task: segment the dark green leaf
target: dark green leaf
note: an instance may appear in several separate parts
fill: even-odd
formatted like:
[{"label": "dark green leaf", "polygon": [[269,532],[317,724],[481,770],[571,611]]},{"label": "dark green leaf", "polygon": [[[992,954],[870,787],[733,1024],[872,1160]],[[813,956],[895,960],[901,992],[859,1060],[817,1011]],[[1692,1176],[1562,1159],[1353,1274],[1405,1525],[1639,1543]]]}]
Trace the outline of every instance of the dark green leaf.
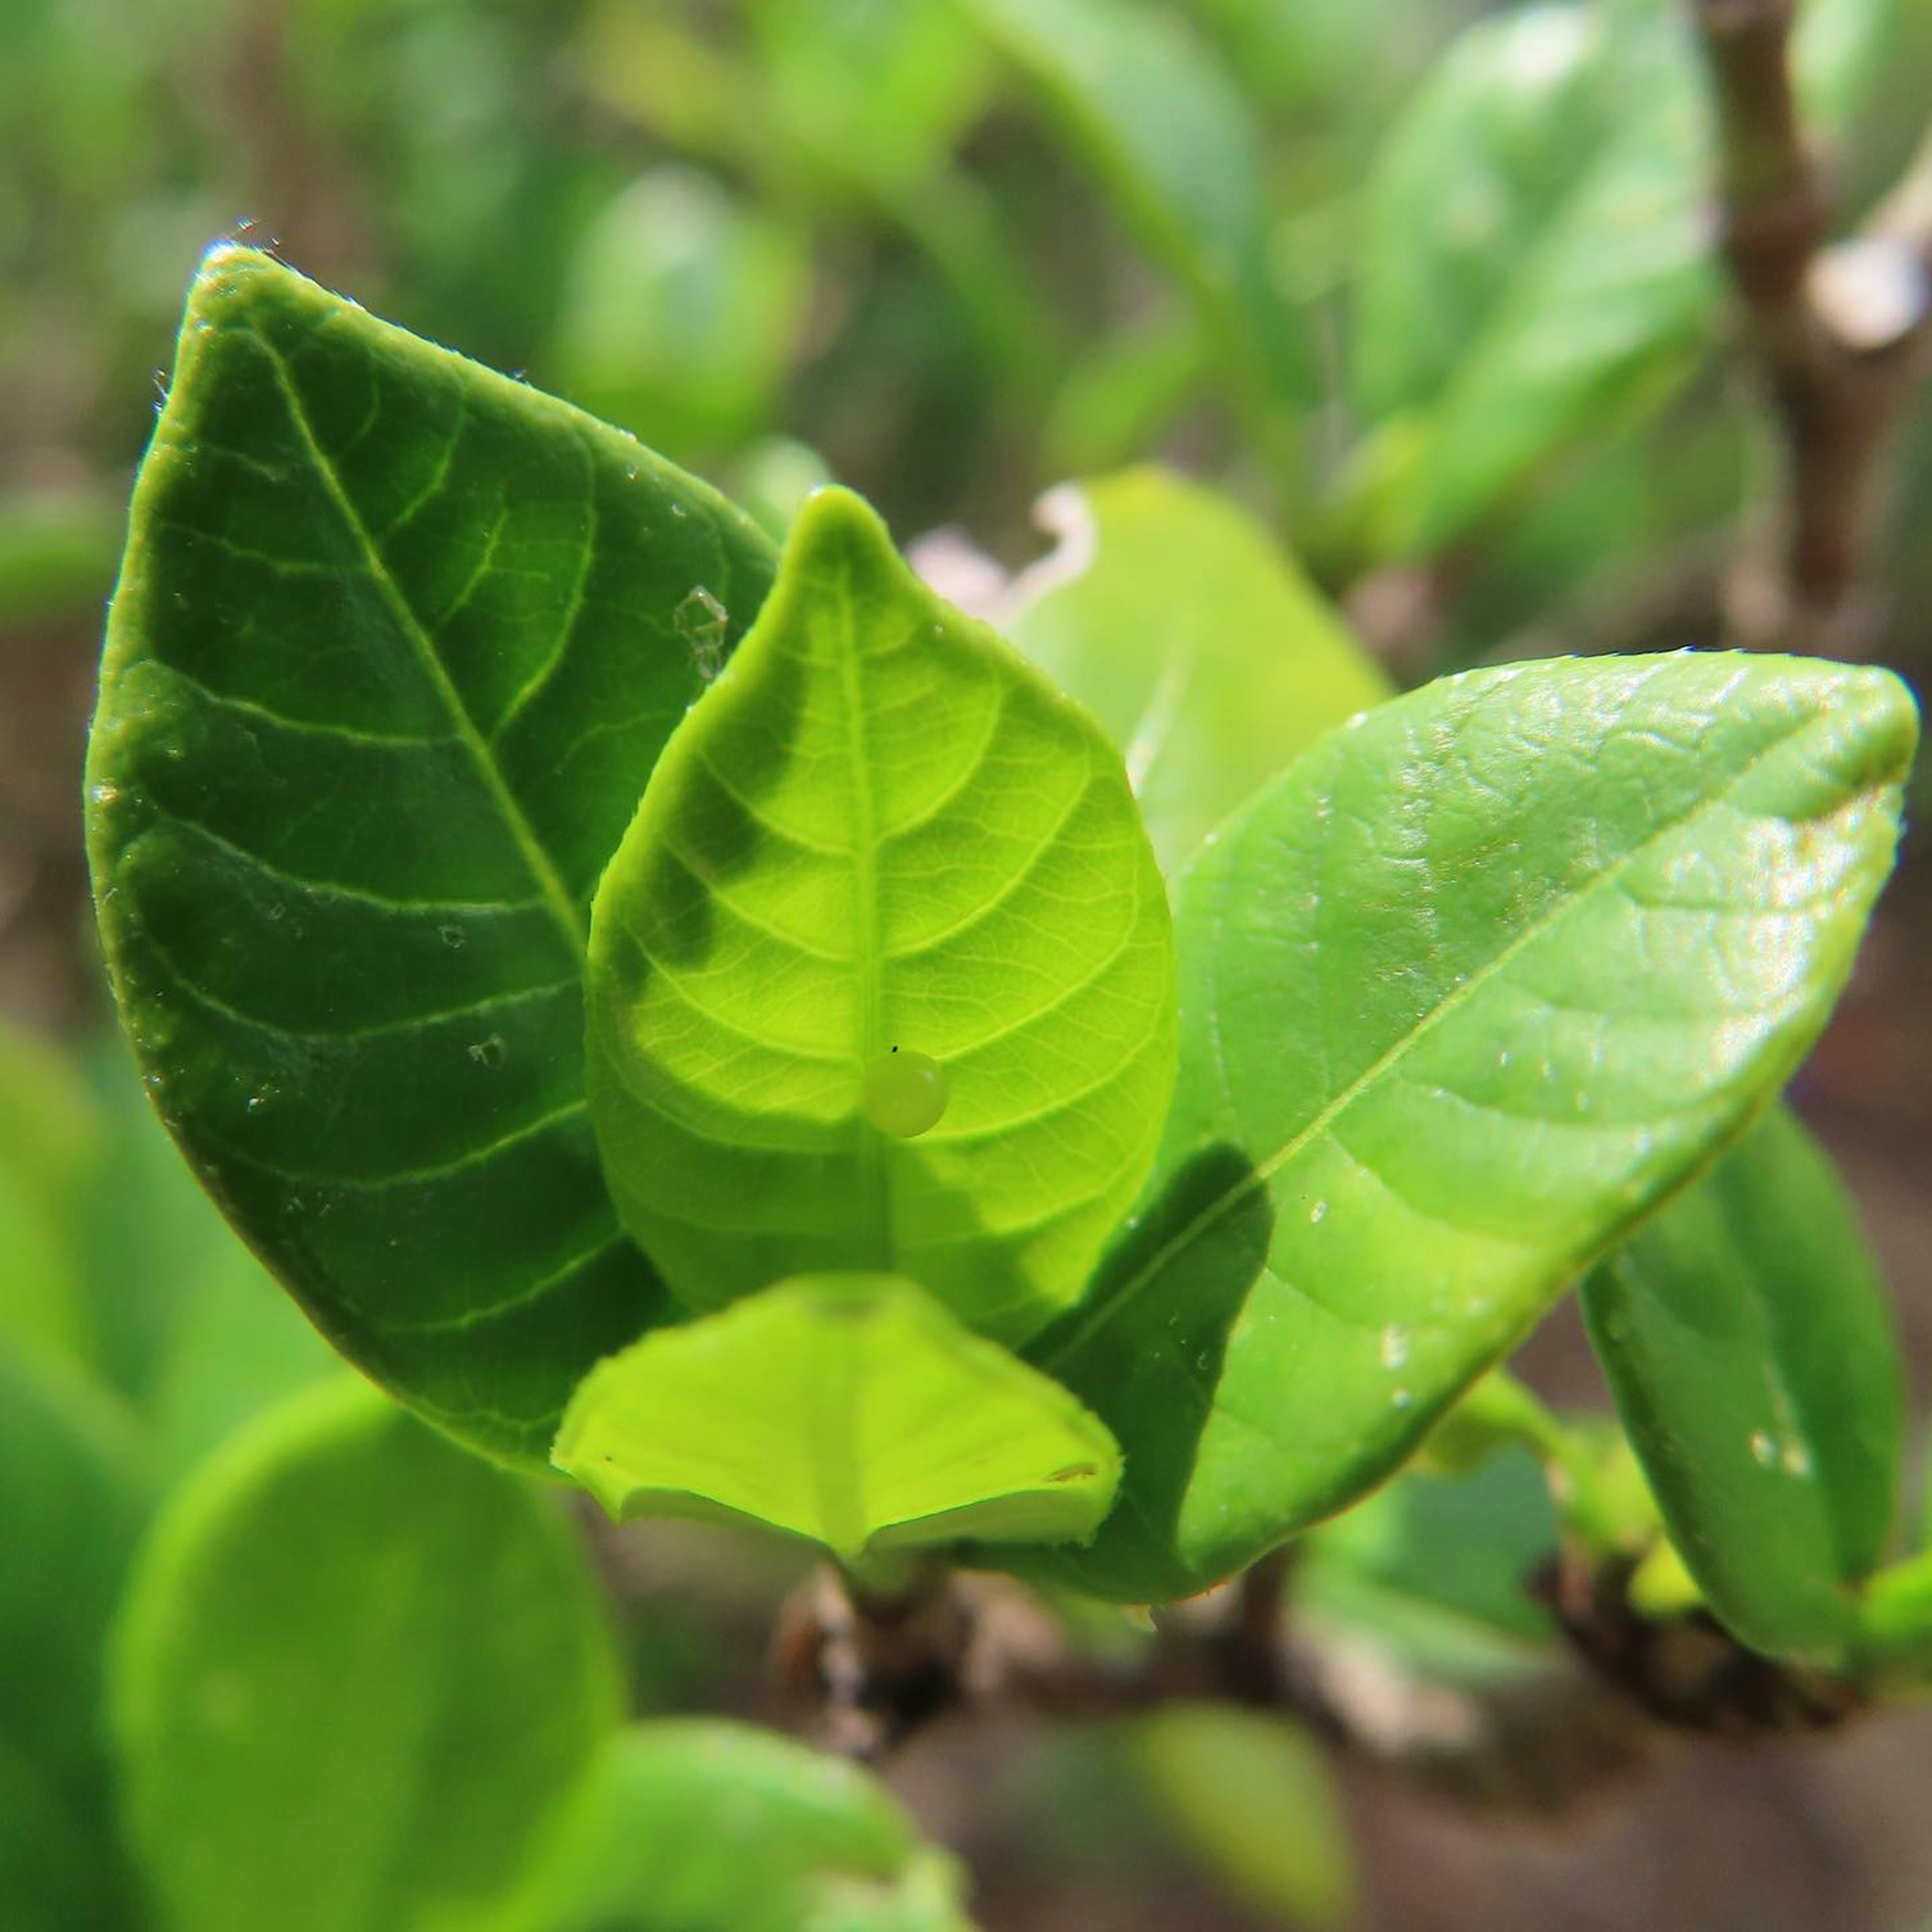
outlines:
[{"label": "dark green leaf", "polygon": [[591,1372],[568,1409],[554,1459],[620,1518],[663,1514],[754,1519],[819,1542],[845,1558],[975,1536],[1022,1541],[1079,1540],[1091,1535],[1112,1503],[1119,1475],[1119,1453],[1108,1432],[1056,1383],[963,1327],[916,1285],[886,1276],[802,1277],[754,1294],[719,1314],[649,1336]]},{"label": "dark green leaf", "polygon": [[959,1876],[950,1858],[920,1844],[909,1822],[883,1791],[855,1768],[767,1732],[718,1720],[691,1720],[638,1725],[614,1739],[544,1832],[513,1892],[500,1909],[470,1924],[476,1932],[586,1932],[591,1928],[641,1932],[972,1932],[958,1905]]},{"label": "dark green leaf", "polygon": [[584,1108],[580,980],[590,896],[670,729],[756,610],[770,578],[766,540],[708,490],[568,408],[378,322],[257,252],[224,247],[208,256],[190,298],[173,386],[141,476],[89,754],[89,845],[102,926],[124,1016],[161,1112],[231,1217],[346,1353],[425,1413],[493,1453],[542,1459],[569,1389],[590,1363],[648,1325],[660,1291],[610,1208]]},{"label": "dark green leaf", "polygon": [[[592,1107],[612,1190],[629,1227],[679,1294],[711,1308],[790,1274],[853,1270],[909,1276],[974,1328],[1005,1339],[1031,1333],[1077,1297],[1092,1261],[1147,1170],[1173,1073],[1172,962],[1166,896],[1118,758],[1096,726],[1000,640],[937,599],[900,562],[878,519],[849,492],[814,496],[796,518],[774,594],[735,661],[672,739],[596,898],[590,972]],[[925,1131],[901,1107],[920,1083],[940,1111]]]},{"label": "dark green leaf", "polygon": [[1020,580],[1028,598],[1003,627],[1066,691],[1088,707],[1120,750],[1157,856],[1172,874],[1192,856],[1207,832],[1329,728],[1390,694],[1388,680],[1264,530],[1229,500],[1156,468],[1058,488],[1041,505],[1042,519],[1062,538],[1061,548]]},{"label": "dark green leaf", "polygon": [[1896,1507],[1902,1448],[1903,1374],[1883,1284],[1830,1161],[1789,1113],[1775,1108],[1706,1175],[1652,1219],[1586,1284],[1582,1300],[1593,1342],[1673,1542],[1711,1608],[1748,1644],[1773,1654],[1834,1661],[1852,1627],[1849,1585],[1870,1570],[1882,1555]]},{"label": "dark green leaf", "polygon": [[460,1451],[361,1384],[342,1381],[298,1397],[229,1445],[177,1494],[145,1549],[120,1619],[112,1691],[131,1834],[168,1932],[392,1932],[437,1903],[490,1900],[514,1872],[541,1810],[570,1786],[617,1720],[616,1666],[593,1577],[552,1497]]},{"label": "dark green leaf", "polygon": [[1464,674],[1378,709],[1324,740],[1232,823],[1178,884],[1183,1062],[1163,1150],[1130,1229],[1105,1259],[1086,1303],[1028,1350],[1112,1427],[1127,1458],[1121,1502],[1090,1550],[1054,1556],[1058,1572],[1095,1592],[1150,1600],[1196,1591],[1361,1493],[1403,1457],[1460,1390],[1513,1344],[1566,1282],[1732,1136],[1802,1058],[1843,983],[1897,838],[1899,788],[1917,736],[1913,701],[1891,675],[1798,659],[1686,655],[1553,662]]},{"label": "dark green leaf", "polygon": [[0,1898],[9,1932],[111,1932],[136,1924],[112,1826],[112,1798],[99,1720],[103,1642],[147,1501],[136,1434],[120,1407],[63,1361],[29,1362],[0,1336]]}]

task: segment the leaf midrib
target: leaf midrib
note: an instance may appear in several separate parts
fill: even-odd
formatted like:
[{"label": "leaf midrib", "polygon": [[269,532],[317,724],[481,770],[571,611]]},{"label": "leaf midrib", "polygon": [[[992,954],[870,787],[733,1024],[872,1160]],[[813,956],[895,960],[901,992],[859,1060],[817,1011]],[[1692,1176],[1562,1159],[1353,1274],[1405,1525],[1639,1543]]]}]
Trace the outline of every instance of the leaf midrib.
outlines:
[{"label": "leaf midrib", "polygon": [[[848,758],[851,772],[854,826],[850,859],[856,937],[854,963],[858,992],[854,1072],[855,1091],[862,1094],[871,1060],[884,1050],[877,846],[877,801],[874,795],[850,574],[847,572],[837,601],[838,670],[845,719]],[[892,1260],[891,1213],[884,1147],[862,1104],[854,1114],[862,1216],[870,1246],[868,1266],[888,1268]]]},{"label": "leaf midrib", "polygon": [[294,428],[314,470],[361,554],[365,569],[408,644],[520,852],[573,957],[581,964],[588,951],[588,919],[575,902],[502,772],[488,742],[471,718],[429,633],[416,616],[375,544],[373,533],[350,497],[338,470],[318,440],[283,352],[263,332],[256,328],[250,332],[265,352]]},{"label": "leaf midrib", "polygon": [[[1717,790],[1699,797],[1683,815],[1664,824],[1528,926],[1404,1032],[1366,1069],[1320,1108],[1274,1154],[1257,1163],[1239,1183],[1202,1209],[1041,1362],[1049,1367],[1064,1363],[1113,1321],[1204,1232],[1327,1133],[1361,1095],[1382,1078],[1426,1036],[1472,1000],[1528,948],[1569,916],[1586,898],[1606,888],[1654,848],[1679,833],[1700,818],[1725,804],[1765,761],[1810,733],[1838,722],[1819,710],[1760,748]],[[1846,794],[1839,805],[1879,786],[1876,780]]]}]

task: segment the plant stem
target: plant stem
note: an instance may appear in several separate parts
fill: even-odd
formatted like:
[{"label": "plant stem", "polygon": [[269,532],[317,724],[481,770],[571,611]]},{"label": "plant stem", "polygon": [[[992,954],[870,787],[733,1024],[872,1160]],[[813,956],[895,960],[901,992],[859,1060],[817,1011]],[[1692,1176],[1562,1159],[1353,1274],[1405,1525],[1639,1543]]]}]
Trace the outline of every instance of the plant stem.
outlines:
[{"label": "plant stem", "polygon": [[1856,653],[1870,614],[1862,592],[1882,496],[1885,454],[1932,341],[1932,146],[1863,235],[1828,248],[1828,202],[1813,150],[1804,134],[1793,85],[1790,47],[1796,0],[1691,0],[1712,86],[1718,140],[1716,176],[1724,258],[1744,310],[1745,346],[1766,391],[1780,438],[1783,482],[1772,556],[1748,560],[1732,586],[1730,626],[1744,644]]}]

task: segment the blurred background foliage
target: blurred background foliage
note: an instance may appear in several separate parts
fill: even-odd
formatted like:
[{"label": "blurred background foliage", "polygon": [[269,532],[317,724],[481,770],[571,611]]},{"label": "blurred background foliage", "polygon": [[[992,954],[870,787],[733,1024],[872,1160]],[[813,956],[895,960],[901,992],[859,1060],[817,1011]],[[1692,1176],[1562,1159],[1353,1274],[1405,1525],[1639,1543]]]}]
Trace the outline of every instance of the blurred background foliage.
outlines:
[{"label": "blurred background foliage", "polygon": [[[142,1515],[240,1422],[327,1371],[326,1355],[186,1177],[112,1046],[85,909],[76,788],[100,619],[184,286],[211,239],[244,235],[404,326],[577,400],[717,481],[774,526],[827,474],[860,488],[967,592],[1046,550],[1034,506],[1054,484],[1160,460],[1243,502],[1299,565],[1294,598],[1324,592],[1402,682],[1509,656],[1718,642],[1732,560],[1762,527],[1775,461],[1762,404],[1737,370],[1709,210],[1710,116],[1684,14],[1666,0],[6,0],[0,7],[0,1515],[76,1586],[70,1642],[30,1672],[39,1596],[0,1586],[16,1727],[94,1696],[97,1642]],[[980,1914],[999,1927],[1376,1924],[1904,1927],[1932,1888],[1932,1861],[1904,1798],[1932,1771],[1925,1726],[1868,1731],[1822,1768],[1733,1760],[1717,1787],[1692,1759],[1664,1768],[1642,1802],[1564,1840],[1332,1780],[1307,1739],[1240,1713],[1177,1706],[1154,1719],[1044,1736],[1000,1725],[922,1739],[895,1776],[924,1820],[976,1866]],[[1553,1534],[1540,1480],[1507,1457],[1454,1481],[1407,1476],[1317,1541],[1305,1578],[1307,1611],[1454,1680],[1528,1672],[1548,1625],[1516,1583]],[[1802,1097],[1847,1163],[1900,1290],[1914,1364],[1932,1359],[1931,1039],[1922,1021],[1932,900],[1916,846]],[[636,1708],[772,1716],[760,1666],[774,1605],[798,1575],[785,1553],[681,1529],[601,1538]],[[1846,226],[1895,179],[1924,136],[1932,11],[1922,0],[1806,0],[1801,81]],[[1866,633],[1872,652],[1922,681],[1932,645],[1932,412],[1900,439]],[[1558,1322],[1529,1367],[1558,1396],[1601,1401],[1573,1329]],[[62,1774],[81,1819],[104,1812],[98,1744],[80,1737]],[[118,1869],[98,1842],[100,1892],[60,1923],[112,1924]],[[72,1510],[30,1509],[30,1490],[58,1465]]]}]

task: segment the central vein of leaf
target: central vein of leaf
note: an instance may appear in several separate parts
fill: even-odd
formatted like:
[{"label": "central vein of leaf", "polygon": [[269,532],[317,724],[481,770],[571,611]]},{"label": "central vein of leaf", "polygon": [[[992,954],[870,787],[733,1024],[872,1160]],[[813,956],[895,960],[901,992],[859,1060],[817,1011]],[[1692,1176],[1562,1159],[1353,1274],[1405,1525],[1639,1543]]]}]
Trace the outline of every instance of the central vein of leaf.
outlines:
[{"label": "central vein of leaf", "polygon": [[582,962],[588,946],[588,916],[576,904],[502,775],[489,745],[478,730],[437,651],[434,638],[420,621],[389,571],[372,535],[315,434],[284,353],[273,342],[257,332],[291,418],[318,476],[362,554],[367,571],[450,719],[453,731],[472,762],[575,959]]},{"label": "central vein of leaf", "polygon": [[[868,1069],[884,1048],[878,878],[878,817],[853,589],[848,580],[838,600],[838,656],[850,770],[853,820],[851,845],[855,973],[858,978],[854,1073],[855,1095],[862,1090]],[[856,1204],[866,1250],[860,1264],[882,1268],[892,1265],[890,1216],[884,1148],[861,1106],[854,1109],[854,1125],[860,1202]]]}]

